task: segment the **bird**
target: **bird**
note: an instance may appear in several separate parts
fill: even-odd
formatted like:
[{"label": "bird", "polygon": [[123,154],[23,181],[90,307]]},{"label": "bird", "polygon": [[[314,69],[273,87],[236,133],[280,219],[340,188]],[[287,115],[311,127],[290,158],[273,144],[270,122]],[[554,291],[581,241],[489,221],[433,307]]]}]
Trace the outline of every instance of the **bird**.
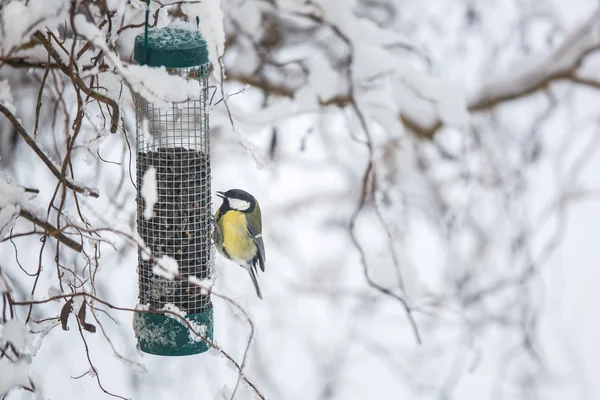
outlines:
[{"label": "bird", "polygon": [[266,259],[262,233],[261,211],[258,201],[249,193],[240,189],[231,189],[225,192],[216,191],[216,195],[224,200],[215,214],[216,228],[215,242],[219,253],[226,258],[235,262],[248,271],[256,291],[257,296],[262,300],[262,295],[257,278],[258,269],[264,272]]}]

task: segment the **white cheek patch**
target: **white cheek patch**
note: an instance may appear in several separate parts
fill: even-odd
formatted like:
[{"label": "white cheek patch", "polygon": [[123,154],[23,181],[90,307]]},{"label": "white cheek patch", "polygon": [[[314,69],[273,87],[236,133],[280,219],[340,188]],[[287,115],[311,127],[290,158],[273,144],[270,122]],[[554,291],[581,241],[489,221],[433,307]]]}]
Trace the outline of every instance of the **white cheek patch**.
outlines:
[{"label": "white cheek patch", "polygon": [[231,208],[239,211],[243,211],[247,210],[250,206],[250,203],[246,201],[238,199],[230,198],[228,200]]}]

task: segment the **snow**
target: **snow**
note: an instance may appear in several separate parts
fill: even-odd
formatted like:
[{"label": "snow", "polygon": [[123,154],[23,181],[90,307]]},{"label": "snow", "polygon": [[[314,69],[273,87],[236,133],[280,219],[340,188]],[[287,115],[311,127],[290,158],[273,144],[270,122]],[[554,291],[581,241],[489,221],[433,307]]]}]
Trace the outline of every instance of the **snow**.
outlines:
[{"label": "snow", "polygon": [[[0,356],[0,396],[4,396],[10,389],[16,386],[20,386],[29,387],[29,367],[32,359],[26,354],[30,351],[29,342],[29,334],[26,325],[20,321],[16,320],[9,320],[0,326],[0,346],[7,352],[7,356]],[[13,345],[18,353],[16,355],[6,344],[7,342]]]},{"label": "snow", "polygon": [[[38,321],[30,321],[28,324],[31,330],[31,333],[34,334],[34,339],[32,344],[35,349],[39,349],[40,344],[41,346],[43,335],[40,339],[40,336],[35,336],[35,334],[40,334],[44,335],[48,333],[53,329],[61,324],[60,320],[56,319],[48,319],[50,320]],[[38,346],[35,346],[36,338],[37,340]]]},{"label": "snow", "polygon": [[165,315],[172,317],[171,318],[179,319],[175,317],[173,317],[172,313],[183,318],[188,314],[172,303],[166,303],[161,310],[170,312],[169,313]]},{"label": "snow", "polygon": [[200,91],[198,80],[186,80],[179,76],[169,74],[164,67],[159,68],[142,65],[119,65],[118,58],[113,58],[112,60],[120,71],[124,78],[141,94],[148,100],[153,102],[158,106],[165,108],[169,106],[172,102],[181,102],[186,101],[191,98],[197,98]]},{"label": "snow", "polygon": [[158,328],[155,324],[146,325],[146,319],[141,317],[141,314],[135,312],[133,319],[133,327],[137,337],[144,340],[151,342],[157,345],[173,346],[176,340],[173,334],[172,330],[162,327]]},{"label": "snow", "polygon": [[[169,314],[164,314],[167,316],[174,319],[183,324],[180,319],[172,315],[174,314],[182,318],[182,319],[186,319],[193,330],[189,330],[189,338],[191,342],[198,342],[203,340],[201,338],[206,336],[206,331],[207,327],[205,325],[201,325],[194,321],[190,320],[186,318],[187,313],[172,303],[168,303],[163,306],[162,311],[169,311]],[[197,332],[198,334],[194,333]]]},{"label": "snow", "polygon": [[[361,102],[361,97],[367,96],[372,99],[378,95],[386,97],[388,88],[392,88],[392,96],[386,106],[393,108],[396,119],[398,114],[423,128],[431,128],[441,121],[451,126],[460,127],[465,125],[469,120],[466,95],[459,85],[453,82],[447,76],[434,76],[429,72],[416,69],[410,65],[403,64],[401,56],[393,52],[390,48],[404,45],[408,47],[412,43],[404,34],[380,27],[371,20],[364,18],[356,19],[353,14],[354,6],[341,7],[335,2],[325,0],[316,2],[324,18],[338,28],[352,44],[353,63],[351,72],[357,86],[369,84],[372,79],[383,81],[376,89],[359,90],[355,91],[355,100],[361,103],[361,109],[365,115],[372,118],[376,115],[381,115],[379,107],[372,107],[369,103]],[[318,100],[330,100],[341,94],[345,95],[348,88],[344,77],[340,77],[339,69],[319,52],[306,53],[303,62],[309,71],[308,82],[295,93],[294,106],[284,106],[282,100],[253,113],[253,120],[264,119],[269,115],[273,120],[281,118],[291,110],[298,112],[311,112],[318,108]],[[310,12],[291,2],[281,4],[298,12]],[[335,47],[339,52],[346,48],[346,44],[340,40],[339,46]],[[245,18],[239,10],[235,11],[242,24]],[[245,120],[246,115],[234,112],[235,116]],[[354,0],[347,3],[357,4]],[[286,112],[278,111],[279,107]],[[248,62],[248,67],[254,65]]]},{"label": "snow", "polygon": [[[180,21],[176,21],[163,28],[151,28],[148,32],[148,40],[151,41],[160,47],[170,47],[174,49],[183,48],[187,47],[189,43],[196,41],[199,36],[198,31],[195,24],[188,22]],[[206,42],[195,43],[206,46]]]},{"label": "snow", "polygon": [[0,79],[0,103],[4,105],[8,110],[8,111],[14,115],[16,113],[16,109],[13,104],[14,99],[13,98],[8,80],[9,79]]},{"label": "snow", "polygon": [[[48,297],[55,297],[60,296],[62,295],[62,291],[57,287],[51,284],[48,290]],[[59,301],[58,299],[57,301]]]},{"label": "snow", "polygon": [[[137,312],[134,317],[134,328],[137,336],[153,343],[162,345],[171,346],[176,339],[173,335],[173,331],[165,327],[158,328],[154,324],[150,330],[145,324],[144,320]],[[160,309],[167,312],[164,315],[177,321],[188,328],[187,324],[180,320],[184,318],[194,331],[188,330],[189,342],[197,342],[202,341],[202,337],[205,337],[207,327],[190,320],[186,318],[187,313],[172,303],[167,303]],[[137,310],[148,310],[147,306],[142,307],[138,303]],[[199,335],[194,334],[195,330]]]},{"label": "snow", "polygon": [[18,358],[15,362],[11,362],[7,357],[0,358],[0,377],[0,396],[5,396],[12,387],[30,387],[29,378],[29,372],[30,360],[23,358]]},{"label": "snow", "polygon": [[153,272],[154,274],[168,279],[172,279],[179,274],[179,267],[177,261],[173,258],[169,256],[163,255],[160,259],[156,260],[156,264],[153,267]]},{"label": "snow", "polygon": [[203,324],[201,324],[195,321],[188,320],[192,329],[190,330],[189,331],[189,337],[192,342],[200,342],[205,341],[202,339],[205,339],[207,334],[207,326]]},{"label": "snow", "polygon": [[248,2],[241,2],[238,7],[228,11],[237,20],[245,31],[252,35],[259,34],[262,26],[262,20],[261,15],[265,8],[267,8],[265,4]]},{"label": "snow", "polygon": [[402,81],[393,81],[392,86],[393,94],[395,103],[398,107],[402,114],[410,117],[411,121],[416,121],[421,127],[431,128],[437,123],[437,114],[433,105],[429,102],[422,98],[419,98],[416,92]]},{"label": "snow", "polygon": [[2,29],[3,36],[0,36],[0,54],[6,54],[13,50],[18,46],[28,41],[31,34],[37,30],[45,27],[52,29],[65,20],[70,3],[68,0],[31,0],[26,3],[19,1],[13,1],[3,4],[2,12],[0,15],[0,25]]},{"label": "snow", "polygon": [[131,236],[136,244],[140,250],[141,256],[143,260],[149,260],[151,256],[152,252],[150,248],[146,245],[144,241],[141,237],[137,231],[135,231],[130,233]]},{"label": "snow", "polygon": [[550,77],[559,75],[575,68],[581,55],[587,53],[600,45],[600,22],[599,13],[595,12],[593,16],[576,31],[571,33],[568,40],[551,52],[541,57],[539,55],[526,60],[519,60],[518,64],[503,74],[494,76],[472,97],[471,104],[476,105],[484,105],[495,99],[510,97],[535,87]]},{"label": "snow", "polygon": [[458,86],[443,79],[431,77],[415,71],[407,71],[401,73],[393,88],[396,102],[400,107],[400,111],[411,120],[418,121],[421,126],[430,127],[440,120],[450,126],[464,126],[469,120],[469,114],[467,110],[466,98]]},{"label": "snow", "polygon": [[0,272],[0,294],[2,293],[6,293],[12,291],[11,286],[6,276]]},{"label": "snow", "polygon": [[200,23],[200,30],[207,43],[209,55],[209,60],[213,67],[215,79],[220,82],[222,74],[224,74],[220,60],[224,53],[225,45],[225,34],[223,24],[223,13],[221,9],[221,0],[205,0],[198,3],[185,3],[181,5],[182,12],[187,15],[191,20],[195,20],[195,17],[199,17]]},{"label": "snow", "polygon": [[202,279],[202,280],[194,276],[188,276],[188,282],[189,282],[201,288],[201,293],[204,294],[208,294],[207,288],[212,290],[212,289],[214,285],[214,279]]},{"label": "snow", "polygon": [[332,99],[339,91],[339,75],[332,67],[326,58],[322,57],[320,54],[316,54],[304,61],[310,70],[309,79],[306,86],[302,89],[298,95],[305,98],[309,96],[302,92],[311,91],[310,97],[304,100],[308,102],[303,105],[307,108],[317,109],[319,99]]},{"label": "snow", "polygon": [[10,343],[15,346],[17,350],[21,352],[26,350],[26,345],[28,342],[27,338],[28,336],[28,330],[25,324],[20,321],[16,320],[8,320],[3,326],[2,333],[5,341]]},{"label": "snow", "polygon": [[180,319],[172,315],[174,314],[181,318],[186,319],[191,328],[189,331],[189,340],[192,342],[199,342],[204,341],[201,339],[206,337],[207,330],[207,326],[200,324],[195,321],[186,318],[187,313],[172,303],[168,303],[163,306],[162,311],[168,311],[169,313],[165,315],[178,321],[181,323]]},{"label": "snow", "polygon": [[143,304],[145,305],[139,304],[137,304],[135,308],[137,310],[148,311],[150,308],[149,304]]},{"label": "snow", "polygon": [[144,174],[142,180],[141,194],[145,202],[145,206],[144,210],[143,215],[145,219],[149,219],[153,218],[154,214],[154,207],[158,200],[157,182],[156,173],[156,169],[150,166]]},{"label": "snow", "polygon": [[86,130],[85,129],[83,139],[82,137],[83,144],[87,149],[89,151],[84,152],[83,159],[86,164],[90,166],[94,164],[98,161],[98,156],[99,146],[102,140],[108,135],[109,131],[105,128],[104,124],[105,118],[98,112],[93,112],[87,111],[85,114],[85,121],[91,125],[92,129]]},{"label": "snow", "polygon": [[82,194],[84,197],[88,197],[93,194],[96,198],[97,196],[98,198],[99,192],[98,188],[92,188],[88,187],[82,182],[71,179],[73,178],[66,177],[65,179],[71,184],[75,186],[81,187],[84,190]]},{"label": "snow", "polygon": [[28,202],[28,196],[23,188],[8,182],[2,178],[0,178],[0,238],[7,234],[13,226],[16,217],[20,212],[22,208]]},{"label": "snow", "polygon": [[[79,34],[85,37],[97,46],[105,51],[110,63],[116,70],[119,76],[128,82],[136,92],[140,94],[149,101],[153,101],[157,107],[168,109],[172,103],[186,101],[193,98],[197,98],[200,91],[199,81],[193,79],[187,80],[177,75],[169,74],[165,67],[151,67],[143,65],[129,64],[123,62],[106,44],[103,32],[98,29],[95,25],[90,23],[83,14],[77,14],[74,21]],[[114,92],[120,92],[117,81],[111,83],[116,90],[109,90],[109,96]],[[189,24],[175,23],[177,27],[191,29]],[[110,81],[109,76],[103,76],[103,80]],[[123,99],[113,98],[118,101]]]},{"label": "snow", "polygon": [[16,217],[20,212],[20,208],[19,205],[11,204],[6,204],[0,208],[0,237],[4,238],[5,235],[11,230],[14,225],[14,221]]},{"label": "snow", "polygon": [[[94,25],[87,21],[86,17],[79,13],[75,18],[75,24],[79,33],[97,46],[105,51],[105,54],[120,76],[128,82],[133,88],[137,92],[149,101],[153,101],[157,107],[168,109],[173,102],[181,102],[186,101],[191,98],[197,98],[200,91],[199,81],[195,80],[187,80],[177,75],[169,74],[164,67],[159,68],[133,64],[125,64],[107,45],[104,38],[104,34]],[[114,91],[118,93],[120,90],[116,84]],[[116,96],[114,100],[119,100]],[[112,91],[109,91],[109,97]]]},{"label": "snow", "polygon": [[[553,24],[537,19],[530,23],[519,18],[507,22],[506,2],[467,2],[476,9],[495,7],[482,21],[482,33],[464,24],[465,6],[440,0],[431,3],[405,2],[387,23],[375,24],[363,15],[379,15],[399,2],[333,1],[310,2],[278,1],[276,7],[268,2],[223,0],[224,11],[252,35],[240,57],[234,54],[248,37],[233,32],[227,56],[228,74],[253,72],[259,58],[253,44],[260,45],[269,24],[261,18],[275,14],[283,41],[267,54],[278,62],[308,61],[307,85],[291,98],[267,97],[255,87],[229,99],[238,131],[232,132],[221,102],[211,110],[211,165],[214,188],[244,187],[260,200],[269,262],[261,280],[265,300],[257,302],[244,270],[215,257],[218,279],[213,283],[188,277],[189,282],[211,287],[239,304],[251,315],[255,332],[244,371],[267,398],[388,398],[390,393],[402,399],[460,398],[466,400],[492,398],[597,399],[600,386],[595,377],[600,323],[589,304],[597,304],[597,222],[600,211],[597,200],[570,206],[559,252],[540,272],[544,288],[524,281],[523,293],[503,292],[474,307],[462,304],[461,297],[504,274],[514,276],[522,265],[509,242],[514,225],[528,225],[553,197],[554,176],[562,169],[553,156],[580,136],[579,120],[597,121],[597,93],[566,82],[551,88],[559,107],[550,120],[530,135],[529,126],[536,121],[541,102],[531,97],[475,117],[476,136],[462,125],[469,121],[461,88],[452,82],[468,81],[475,93],[493,83],[498,93],[512,93],[527,81],[520,71],[552,71],[555,65],[537,65],[541,55],[534,51],[531,63],[520,63],[503,74],[480,73],[486,61],[500,64],[505,43],[515,60],[530,30]],[[107,194],[98,199],[80,199],[81,211],[93,228],[115,227],[135,237],[136,194],[134,152],[134,116],[124,78],[148,99],[169,103],[195,93],[181,78],[169,76],[164,70],[128,65],[130,38],[142,29],[131,29],[116,37],[119,24],[140,24],[145,3],[111,0],[108,5],[126,10],[113,18],[113,39],[120,55],[105,50],[109,71],[100,72],[97,88],[120,102],[127,131],[94,141],[99,122],[93,110],[78,139],[73,165],[78,180]],[[156,357],[137,354],[130,326],[133,313],[97,306],[111,314],[98,313],[111,345],[101,333],[87,335],[91,358],[106,389],[129,398],[172,398],[195,392],[199,398],[214,398],[225,384],[233,389],[238,375],[216,350],[196,357]],[[45,337],[29,371],[40,393],[31,394],[15,390],[11,397],[106,399],[93,378],[70,379],[90,369],[76,328],[64,333],[54,319],[28,326]],[[127,238],[100,230],[96,239],[99,268],[84,258],[61,253],[62,266],[92,276],[98,298],[126,308],[137,302],[137,247]],[[363,142],[364,134],[351,107],[318,107],[317,101],[347,90],[339,59],[327,57],[328,28],[311,31],[312,21],[294,25],[303,17],[289,14],[292,9],[334,21],[355,42],[354,97],[372,132],[372,161]],[[368,162],[373,161],[372,183],[356,225],[359,244],[366,249],[370,278],[410,300],[426,344],[416,347],[401,306],[367,285],[358,252],[349,239],[348,224],[360,198],[363,174]],[[219,296],[213,296],[216,342],[239,363],[244,352],[250,328],[244,318]],[[45,209],[57,182],[47,173],[31,173],[36,157],[21,141],[12,159],[3,154],[2,166],[20,183],[40,189],[39,205]],[[3,69],[12,87],[12,103],[29,129],[41,71],[31,71],[32,79],[20,79],[24,70]],[[1,268],[14,281],[14,298],[28,299],[33,279],[20,272],[11,244],[0,245]],[[45,246],[36,299],[59,293],[54,249]],[[68,132],[60,126],[64,116],[59,107],[57,128],[41,120],[38,142],[58,160]],[[427,126],[441,120],[458,128],[441,130],[432,142],[415,140],[400,123],[399,113]],[[385,48],[409,35],[411,44],[424,48],[436,68],[429,70]],[[15,239],[23,268],[33,272],[40,258],[39,235]],[[573,190],[597,188],[598,155],[584,172],[568,181]],[[264,156],[265,168],[259,170],[245,153],[247,145],[265,154],[275,136],[274,158]],[[542,356],[531,369],[521,346],[524,332]],[[541,162],[532,165],[519,162],[532,140],[539,141]],[[33,319],[57,316],[62,304],[53,301],[33,309]],[[80,19],[81,31],[95,41],[104,42],[107,26],[100,33]],[[574,146],[563,160],[568,168],[593,141]],[[126,359],[142,359],[147,371],[141,372],[114,355],[110,345]],[[89,149],[122,166],[83,159]],[[279,84],[283,78],[268,69],[260,72],[269,83]],[[39,46],[18,53],[45,62]],[[71,195],[63,208],[76,221],[80,221]],[[521,204],[522,195],[531,215],[513,213],[510,209]],[[224,89],[231,94],[247,84],[229,80]],[[376,204],[385,218],[392,241],[373,211]],[[241,384],[236,399],[257,398]],[[76,104],[70,89],[63,94],[69,107]],[[512,193],[517,174],[525,190]],[[558,8],[575,9],[570,2],[554,1]],[[169,25],[171,17],[162,12],[159,25]],[[333,54],[343,54],[343,45],[331,44]],[[532,235],[535,252],[545,243]],[[47,85],[45,95],[55,95],[54,84]],[[27,384],[26,367],[17,380]],[[400,270],[393,265],[392,250],[396,252]],[[43,112],[54,104],[44,97]],[[480,355],[479,363],[470,362],[474,352]],[[0,116],[0,133],[7,125]],[[405,291],[396,285],[400,275]],[[520,386],[532,387],[528,396]],[[104,49],[99,43],[89,53]],[[0,274],[0,289],[7,286]]]}]

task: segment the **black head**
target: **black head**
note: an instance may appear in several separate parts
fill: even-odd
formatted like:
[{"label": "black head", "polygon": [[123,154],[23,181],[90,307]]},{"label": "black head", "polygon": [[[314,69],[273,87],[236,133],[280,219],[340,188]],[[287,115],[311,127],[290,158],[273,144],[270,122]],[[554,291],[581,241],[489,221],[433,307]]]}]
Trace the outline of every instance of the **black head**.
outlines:
[{"label": "black head", "polygon": [[256,199],[252,195],[245,191],[240,189],[232,189],[225,192],[221,192],[217,191],[216,194],[223,199],[223,203],[221,207],[221,212],[231,209],[245,213],[249,213],[253,211],[256,205]]}]

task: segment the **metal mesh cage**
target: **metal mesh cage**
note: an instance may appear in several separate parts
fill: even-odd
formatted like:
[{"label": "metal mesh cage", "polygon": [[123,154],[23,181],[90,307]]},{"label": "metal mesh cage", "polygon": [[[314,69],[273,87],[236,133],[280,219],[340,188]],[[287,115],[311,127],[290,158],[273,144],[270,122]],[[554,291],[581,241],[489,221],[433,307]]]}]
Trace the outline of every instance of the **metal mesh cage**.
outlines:
[{"label": "metal mesh cage", "polygon": [[[204,279],[211,276],[214,258],[211,252],[211,188],[210,149],[207,106],[208,86],[208,63],[198,67],[168,69],[169,73],[179,75],[189,80],[198,80],[200,84],[200,96],[185,102],[171,105],[167,110],[139,96],[136,98],[137,146],[137,225],[138,233],[157,259],[164,255],[174,258],[178,262],[180,274]],[[197,314],[211,308],[210,295],[201,294],[198,287],[185,281],[167,279],[153,273],[153,262],[145,259],[139,251],[138,256],[139,288],[139,303],[157,310],[162,309],[167,304],[172,304],[188,314]],[[144,218],[145,201],[141,193],[143,176],[149,168],[155,168],[158,200],[154,206],[152,219]]]}]

